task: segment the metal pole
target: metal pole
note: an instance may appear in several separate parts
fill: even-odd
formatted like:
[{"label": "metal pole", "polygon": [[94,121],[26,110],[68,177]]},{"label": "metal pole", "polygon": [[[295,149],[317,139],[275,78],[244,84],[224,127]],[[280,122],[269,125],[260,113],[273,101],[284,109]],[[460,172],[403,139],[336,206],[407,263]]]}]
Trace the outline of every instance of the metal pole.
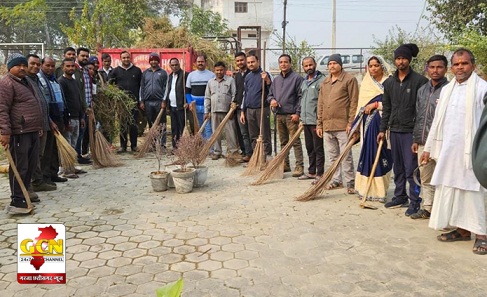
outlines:
[{"label": "metal pole", "polygon": [[286,18],[287,6],[287,0],[284,0],[284,13],[282,25],[283,32],[283,36],[282,53],[284,54],[286,50],[286,28],[287,22]]},{"label": "metal pole", "polygon": [[332,53],[335,53],[336,51],[336,0],[332,0]]}]

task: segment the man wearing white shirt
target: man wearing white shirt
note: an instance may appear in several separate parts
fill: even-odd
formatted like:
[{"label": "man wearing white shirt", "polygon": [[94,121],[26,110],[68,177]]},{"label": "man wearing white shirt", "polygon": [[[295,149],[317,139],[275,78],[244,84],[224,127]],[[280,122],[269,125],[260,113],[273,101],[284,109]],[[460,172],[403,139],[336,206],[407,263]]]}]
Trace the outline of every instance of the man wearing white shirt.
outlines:
[{"label": "man wearing white shirt", "polygon": [[485,189],[481,187],[473,172],[471,156],[473,138],[477,129],[484,106],[483,99],[487,92],[487,83],[474,72],[475,66],[475,58],[469,49],[461,48],[454,52],[451,61],[452,68],[455,78],[442,89],[429,135],[421,159],[422,164],[427,164],[430,158],[436,160],[436,166],[430,183],[436,187],[433,206],[429,226],[437,230],[449,227],[456,227],[453,231],[439,235],[437,239],[442,242],[465,241],[471,240],[471,233],[475,234],[476,238],[473,250],[474,253],[483,255],[487,254],[487,236],[484,198]]}]

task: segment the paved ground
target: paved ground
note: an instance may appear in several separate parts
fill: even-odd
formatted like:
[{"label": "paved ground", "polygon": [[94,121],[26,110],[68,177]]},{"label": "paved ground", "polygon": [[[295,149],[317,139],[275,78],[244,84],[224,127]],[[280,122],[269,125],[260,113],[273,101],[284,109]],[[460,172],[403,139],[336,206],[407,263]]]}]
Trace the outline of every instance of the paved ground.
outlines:
[{"label": "paved ground", "polygon": [[[440,243],[435,238],[438,232],[427,228],[427,221],[414,221],[404,216],[404,209],[386,210],[380,204],[378,210],[359,209],[357,197],[345,194],[344,190],[329,192],[321,199],[309,202],[297,202],[293,199],[309,187],[309,181],[298,181],[290,177],[261,186],[248,186],[253,179],[240,177],[243,168],[225,168],[222,161],[207,161],[210,167],[207,186],[188,194],[176,194],[174,190],[161,193],[152,192],[148,176],[153,167],[154,159],[134,160],[126,155],[125,167],[95,170],[85,166],[89,173],[59,186],[56,192],[40,193],[42,201],[32,216],[12,216],[0,213],[0,296],[155,296],[155,288],[182,277],[185,282],[183,296],[248,297],[285,296],[485,296],[487,288],[486,256],[477,256],[470,251],[474,242]],[[64,223],[67,229],[67,285],[19,285],[16,281],[17,260],[16,255],[17,223]],[[0,209],[9,203],[7,179],[1,177]]]}]

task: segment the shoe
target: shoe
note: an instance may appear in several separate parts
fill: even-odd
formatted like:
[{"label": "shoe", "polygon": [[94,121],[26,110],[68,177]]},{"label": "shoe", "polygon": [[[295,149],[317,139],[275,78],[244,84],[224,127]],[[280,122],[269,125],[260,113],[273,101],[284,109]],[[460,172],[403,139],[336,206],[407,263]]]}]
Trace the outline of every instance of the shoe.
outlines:
[{"label": "shoe", "polygon": [[406,216],[410,216],[417,213],[420,209],[420,204],[418,203],[410,203],[408,208],[405,213]]},{"label": "shoe", "polygon": [[292,177],[299,177],[303,175],[304,171],[303,172],[303,167],[299,165],[295,167],[295,169],[292,174]]},{"label": "shoe", "polygon": [[250,156],[244,156],[243,158],[242,156],[242,161],[247,163],[248,162],[250,161]]},{"label": "shoe", "polygon": [[40,200],[38,194],[31,190],[28,191],[30,201],[33,202],[40,202]]},{"label": "shoe", "polygon": [[77,169],[76,167],[75,172],[75,174],[85,174],[88,172],[81,169]]},{"label": "shoe", "polygon": [[217,154],[215,154],[210,158],[213,160],[217,160],[221,158],[221,155]]},{"label": "shoe", "polygon": [[63,177],[72,179],[79,178],[79,176],[74,173],[66,173],[62,175],[64,176]]},{"label": "shoe", "polygon": [[134,153],[138,152],[138,147],[131,147],[131,152]]},{"label": "shoe", "polygon": [[65,182],[69,179],[63,177],[57,176],[53,177],[51,177],[51,181],[54,183],[59,182]]},{"label": "shoe", "polygon": [[127,149],[125,148],[121,148],[117,150],[117,154],[122,154],[127,152]]},{"label": "shoe", "polygon": [[10,206],[18,208],[27,208],[27,204],[26,200],[22,199],[15,198],[11,200]]},{"label": "shoe", "polygon": [[284,172],[291,172],[291,169],[289,165],[285,164],[284,168]]},{"label": "shoe", "polygon": [[428,211],[424,209],[420,209],[418,212],[411,215],[410,216],[411,219],[429,219],[431,215],[432,214]]},{"label": "shoe", "polygon": [[32,185],[33,191],[35,192],[52,191],[53,191],[57,189],[57,186],[50,185],[46,183],[42,183],[38,185]]},{"label": "shoe", "polygon": [[91,160],[84,158],[80,156],[78,158],[78,163],[81,164],[91,164],[92,162]]},{"label": "shoe", "polygon": [[385,208],[390,208],[407,207],[408,205],[408,198],[406,197],[393,197],[392,200],[384,204]]}]

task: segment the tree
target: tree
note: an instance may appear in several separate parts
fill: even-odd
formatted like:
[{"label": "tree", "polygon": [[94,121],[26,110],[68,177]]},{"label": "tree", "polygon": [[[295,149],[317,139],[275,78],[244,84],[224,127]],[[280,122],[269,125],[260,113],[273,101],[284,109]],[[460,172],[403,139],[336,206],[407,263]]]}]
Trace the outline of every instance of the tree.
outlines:
[{"label": "tree", "polygon": [[417,32],[422,32],[421,36],[409,33],[397,26],[389,30],[389,33],[384,40],[380,40],[373,36],[375,45],[373,51],[374,54],[382,56],[386,61],[392,65],[394,65],[393,54],[394,50],[402,44],[409,43],[416,43],[420,50],[418,57],[414,58],[411,64],[412,68],[420,72],[424,72],[425,63],[432,55],[439,54],[446,54],[448,51],[448,47],[444,44],[437,41],[440,39],[431,28],[423,28]]},{"label": "tree", "polygon": [[183,12],[183,16],[180,23],[183,27],[187,28],[190,33],[202,37],[215,37],[224,36],[228,35],[229,29],[228,30],[227,20],[223,18],[220,14],[209,10],[205,10],[195,5],[190,8],[192,9],[187,9]]},{"label": "tree", "polygon": [[2,39],[9,42],[19,42],[23,43],[28,42],[39,42],[43,39],[42,28],[46,21],[46,12],[48,8],[45,0],[33,0],[26,2],[10,6],[0,6],[0,18],[7,30],[6,30]]},{"label": "tree", "polygon": [[454,0],[427,0],[427,8],[430,13],[429,21],[434,25],[449,39],[460,34],[465,30],[472,32],[476,32],[483,36],[487,33],[487,3],[483,0],[466,0],[462,1]]},{"label": "tree", "polygon": [[[295,41],[297,40],[288,35],[285,42],[286,54],[290,55],[292,63],[292,68],[296,71],[300,72],[302,59],[309,56],[314,57],[316,53],[312,47],[308,44],[306,40],[301,41],[299,44]],[[283,48],[283,37],[278,32],[274,31],[275,42],[277,43],[279,47]],[[279,55],[283,52],[275,52],[276,55]]]},{"label": "tree", "polygon": [[93,49],[97,49],[105,47],[129,47],[133,45],[137,37],[137,30],[142,26],[147,10],[146,1],[140,0],[100,0],[93,2],[85,0],[83,8],[80,14],[74,8],[70,14],[69,18],[73,21],[73,26],[62,26],[62,30],[67,36],[71,43],[78,45],[83,45]]}]

